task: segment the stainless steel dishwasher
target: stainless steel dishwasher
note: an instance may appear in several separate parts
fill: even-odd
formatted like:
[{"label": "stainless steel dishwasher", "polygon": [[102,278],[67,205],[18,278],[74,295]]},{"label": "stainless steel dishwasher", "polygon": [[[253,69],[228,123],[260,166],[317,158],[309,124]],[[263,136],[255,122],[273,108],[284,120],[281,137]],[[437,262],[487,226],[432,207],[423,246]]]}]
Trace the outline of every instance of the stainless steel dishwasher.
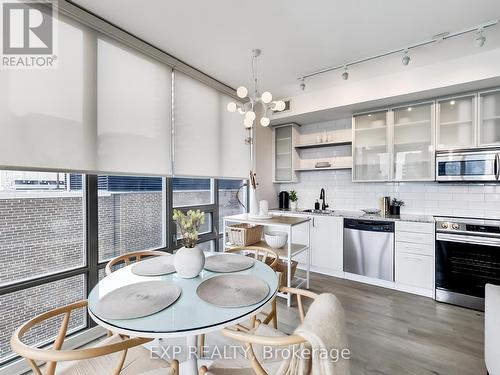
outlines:
[{"label": "stainless steel dishwasher", "polygon": [[344,267],[344,271],[369,277],[391,281],[394,281],[394,222],[359,219],[344,219],[344,247],[343,251]]}]

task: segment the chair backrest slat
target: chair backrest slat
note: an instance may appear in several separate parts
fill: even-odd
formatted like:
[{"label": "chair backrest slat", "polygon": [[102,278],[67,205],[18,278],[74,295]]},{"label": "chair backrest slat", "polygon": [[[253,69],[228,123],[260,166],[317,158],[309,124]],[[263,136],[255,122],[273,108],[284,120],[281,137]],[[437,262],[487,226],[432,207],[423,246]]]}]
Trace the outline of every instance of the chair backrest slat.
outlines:
[{"label": "chair backrest slat", "polygon": [[[241,253],[250,255],[255,259],[259,261],[263,262],[267,264],[274,270],[276,270],[279,260],[279,256],[277,252],[273,250],[264,247],[254,246],[245,246],[243,247],[238,247],[227,249],[226,248],[225,252],[232,253]],[[270,260],[273,259],[269,264],[268,259]]]},{"label": "chair backrest slat", "polygon": [[[64,317],[60,327],[58,335],[54,343],[53,348],[55,350],[60,350],[64,342],[67,332],[69,321],[70,321],[71,311],[69,311],[64,314]],[[47,375],[51,375],[55,374],[56,366],[57,366],[57,362],[53,361],[47,364],[47,372],[46,370]]]},{"label": "chair backrest slat", "polygon": [[107,276],[113,272],[113,267],[123,262],[127,266],[131,264],[133,260],[138,261],[145,257],[155,256],[159,256],[172,255],[166,252],[161,251],[147,250],[143,250],[145,251],[140,251],[127,253],[120,255],[110,260],[107,264],[105,270]]}]

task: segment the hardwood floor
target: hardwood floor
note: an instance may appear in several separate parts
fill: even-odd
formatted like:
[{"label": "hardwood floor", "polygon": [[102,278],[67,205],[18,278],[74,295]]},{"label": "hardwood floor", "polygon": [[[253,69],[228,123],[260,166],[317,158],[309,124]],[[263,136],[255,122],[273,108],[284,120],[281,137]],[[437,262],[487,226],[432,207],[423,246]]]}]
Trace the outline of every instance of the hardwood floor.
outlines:
[{"label": "hardwood floor", "polygon": [[[404,375],[402,374],[476,375],[487,374],[484,364],[483,345],[484,313],[436,302],[432,299],[355,282],[316,274],[312,274],[311,290],[318,293],[327,292],[335,294],[343,305],[346,314],[348,334],[352,356],[351,365],[352,375],[377,374]],[[291,332],[296,324],[295,311],[289,311],[281,298],[278,308],[278,316],[282,317],[280,327],[284,331]]]},{"label": "hardwood floor", "polygon": [[[435,302],[432,299],[355,282],[312,273],[311,290],[317,293],[328,292],[335,294],[341,301],[345,310],[347,322],[347,329],[352,357],[351,362],[351,375],[404,375],[408,374],[425,375],[483,375],[487,373],[484,366],[483,343],[484,313]],[[298,324],[298,313],[296,308],[288,309],[283,299],[278,298],[279,329],[290,334]]]}]

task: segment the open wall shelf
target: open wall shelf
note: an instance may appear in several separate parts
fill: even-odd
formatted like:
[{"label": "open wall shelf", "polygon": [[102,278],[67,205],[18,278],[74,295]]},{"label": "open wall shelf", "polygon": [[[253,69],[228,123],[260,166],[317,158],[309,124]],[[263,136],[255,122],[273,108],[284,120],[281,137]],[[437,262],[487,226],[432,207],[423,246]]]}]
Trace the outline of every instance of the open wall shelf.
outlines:
[{"label": "open wall shelf", "polygon": [[338,141],[327,142],[317,143],[311,143],[301,144],[295,145],[295,148],[298,149],[317,148],[324,147],[340,146],[343,145],[348,145],[352,144],[352,140],[340,140]]}]

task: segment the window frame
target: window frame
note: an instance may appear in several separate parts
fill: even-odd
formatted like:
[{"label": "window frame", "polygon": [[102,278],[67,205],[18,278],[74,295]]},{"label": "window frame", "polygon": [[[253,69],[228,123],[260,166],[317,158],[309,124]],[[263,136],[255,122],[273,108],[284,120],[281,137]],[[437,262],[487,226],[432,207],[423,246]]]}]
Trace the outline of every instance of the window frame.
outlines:
[{"label": "window frame", "polygon": [[[0,296],[25,289],[42,285],[83,274],[85,283],[84,288],[87,296],[99,281],[99,271],[105,267],[109,260],[99,262],[98,234],[98,174],[82,174],[84,239],[85,261],[84,266],[40,276],[11,283],[0,287]],[[224,251],[219,246],[219,240],[223,237],[222,230],[219,226],[219,179],[211,178],[211,184],[212,204],[207,204],[184,206],[174,208],[184,211],[191,209],[198,209],[211,215],[212,221],[211,231],[200,235],[198,243],[212,241],[214,252]],[[153,250],[173,253],[183,245],[177,239],[176,225],[172,218],[173,210],[173,178],[163,177],[164,188],[162,193],[165,193],[164,201],[166,217],[163,224],[163,229],[166,234],[165,246]],[[87,311],[86,326],[72,332],[67,337],[74,337],[87,331],[97,326]],[[0,363],[0,371],[20,359],[17,355],[13,356]],[[243,188],[247,190],[245,206],[245,211],[248,212],[248,180],[243,180]],[[45,345],[52,345],[52,339]]]}]

